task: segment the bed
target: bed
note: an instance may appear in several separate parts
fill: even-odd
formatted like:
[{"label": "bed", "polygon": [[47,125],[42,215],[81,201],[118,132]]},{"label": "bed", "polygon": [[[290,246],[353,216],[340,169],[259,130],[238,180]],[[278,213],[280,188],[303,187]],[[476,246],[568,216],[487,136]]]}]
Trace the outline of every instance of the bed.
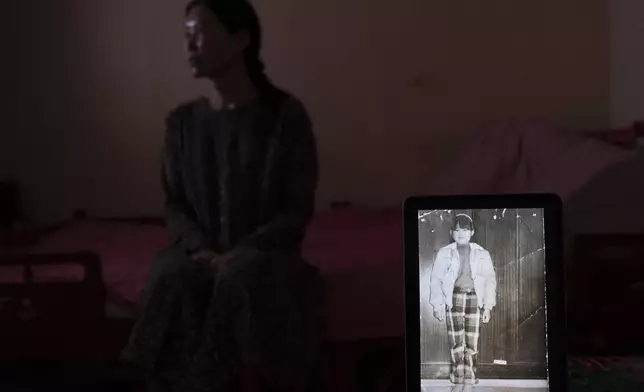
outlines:
[{"label": "bed", "polygon": [[[502,126],[488,127],[471,140],[472,149],[465,148],[460,159],[446,169],[448,176],[436,178],[427,193],[496,193],[544,191],[559,193],[565,201],[566,231],[571,240],[569,249],[579,249],[578,240],[585,235],[611,233],[627,227],[615,215],[630,213],[632,226],[625,231],[644,233],[644,211],[636,209],[644,198],[644,187],[637,181],[628,181],[644,173],[644,156],[635,146],[642,134],[640,126],[609,133],[597,133],[572,140],[569,136],[561,137],[540,125],[531,124],[518,126],[506,123]],[[402,217],[399,206],[378,209],[336,204],[328,210],[318,213],[311,224],[303,246],[304,256],[321,270],[327,289],[327,315],[326,340],[336,347],[330,362],[334,368],[334,384],[359,383],[364,388],[375,382],[394,388],[402,382],[401,341],[404,331],[403,318]],[[78,214],[74,219],[41,232],[38,241],[25,248],[3,255],[0,267],[0,288],[24,286],[33,287],[76,285],[76,296],[85,296],[91,304],[86,307],[106,309],[97,318],[132,320],[136,316],[138,299],[154,255],[166,245],[167,233],[161,218],[99,219]],[[514,152],[494,165],[485,164],[481,151],[489,157],[499,145],[498,140],[504,140],[502,149]],[[557,151],[547,160],[535,146],[530,152],[525,145],[536,146]],[[580,346],[593,347],[593,331],[588,331]],[[477,163],[477,176],[454,175],[460,171],[471,174],[472,162]],[[633,202],[628,206],[619,198],[627,189]],[[569,253],[572,258],[586,257],[577,255],[574,250]],[[450,182],[455,176],[468,181]]]},{"label": "bed", "polygon": [[[320,269],[326,283],[329,309],[333,309],[328,318],[327,335],[329,339],[338,341],[402,335],[402,321],[402,300],[398,300],[402,287],[402,272],[400,257],[402,247],[401,214],[397,208],[376,210],[346,208],[318,214],[310,226],[303,248],[304,257]],[[154,255],[165,247],[168,236],[165,226],[152,220],[76,218],[47,234],[34,246],[29,249],[29,254],[44,257],[58,255],[58,265],[31,267],[34,282],[82,280],[84,272],[78,262],[70,259],[68,265],[61,265],[65,255],[88,251],[87,255],[100,254],[102,274],[109,308],[124,315],[136,315],[140,292],[143,287]],[[1,275],[0,284],[23,280],[22,271],[8,269]],[[380,314],[393,315],[382,321]]]},{"label": "bed", "polygon": [[[349,385],[354,381],[354,365],[373,342],[381,345],[396,345],[403,334],[403,271],[401,263],[402,243],[402,216],[399,208],[372,209],[356,208],[348,206],[319,213],[311,223],[303,248],[304,257],[318,267],[325,281],[327,297],[326,346],[333,348],[324,359],[333,376],[328,381],[334,384]],[[5,260],[13,260],[10,265],[5,261],[0,267],[0,287],[51,285],[73,286],[77,290],[72,297],[94,298],[83,305],[73,304],[76,314],[83,313],[82,309],[105,309],[104,316],[108,322],[128,320],[133,321],[138,309],[138,300],[154,255],[166,245],[167,233],[161,219],[126,218],[122,219],[103,219],[78,216],[68,222],[47,231],[37,243],[12,255],[5,255]],[[93,287],[104,294],[104,308],[99,297],[81,293],[88,287]],[[118,354],[119,344],[106,348],[108,357]],[[91,334],[98,342],[100,333],[107,333],[105,328]],[[67,296],[60,292],[58,304],[65,304]],[[121,330],[121,346],[125,343],[126,331]],[[85,271],[100,271],[97,275]],[[87,327],[82,327],[83,333],[87,333]],[[354,342],[372,342],[355,345]],[[63,349],[49,347],[50,351]],[[72,309],[70,304],[61,308]],[[13,355],[23,347],[19,345]],[[90,336],[83,341],[92,341]],[[80,354],[90,354],[81,350]]]}]

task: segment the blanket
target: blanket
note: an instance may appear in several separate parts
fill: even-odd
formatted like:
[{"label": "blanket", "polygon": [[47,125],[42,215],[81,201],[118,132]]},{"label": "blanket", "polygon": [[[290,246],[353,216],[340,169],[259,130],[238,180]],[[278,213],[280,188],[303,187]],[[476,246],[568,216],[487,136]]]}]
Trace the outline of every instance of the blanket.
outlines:
[{"label": "blanket", "polygon": [[564,131],[551,124],[543,122],[530,122],[514,120],[493,122],[477,130],[443,169],[432,185],[432,194],[502,194],[525,193],[556,193],[564,202],[593,177],[605,169],[626,160],[633,155],[633,151],[588,135]]}]

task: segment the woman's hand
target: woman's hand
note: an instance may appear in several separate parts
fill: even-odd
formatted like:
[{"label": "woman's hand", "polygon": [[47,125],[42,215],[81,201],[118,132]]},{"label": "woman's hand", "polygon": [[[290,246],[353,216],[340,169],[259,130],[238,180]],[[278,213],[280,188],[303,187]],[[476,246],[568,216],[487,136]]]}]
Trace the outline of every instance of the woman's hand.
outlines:
[{"label": "woman's hand", "polygon": [[220,265],[225,263],[231,260],[236,258],[241,257],[252,259],[259,253],[253,248],[245,247],[241,246],[227,252],[223,254],[217,254],[213,256],[210,260],[212,265]]}]

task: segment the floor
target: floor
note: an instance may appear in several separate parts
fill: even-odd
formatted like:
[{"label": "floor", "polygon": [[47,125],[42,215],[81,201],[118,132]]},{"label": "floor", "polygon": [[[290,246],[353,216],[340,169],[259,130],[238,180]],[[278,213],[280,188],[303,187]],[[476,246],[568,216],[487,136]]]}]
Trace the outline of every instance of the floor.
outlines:
[{"label": "floor", "polygon": [[448,380],[425,380],[421,381],[421,392],[548,392],[547,381],[535,380],[480,380],[479,384],[475,385],[452,385]]}]

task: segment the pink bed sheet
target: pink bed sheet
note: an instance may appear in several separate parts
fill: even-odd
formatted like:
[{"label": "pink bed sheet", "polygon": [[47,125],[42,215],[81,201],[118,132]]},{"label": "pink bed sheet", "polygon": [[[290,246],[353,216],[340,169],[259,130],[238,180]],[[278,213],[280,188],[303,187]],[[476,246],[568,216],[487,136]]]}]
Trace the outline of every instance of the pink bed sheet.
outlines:
[{"label": "pink bed sheet", "polygon": [[[319,214],[311,224],[303,249],[306,258],[320,269],[326,282],[328,302],[327,317],[327,335],[332,341],[399,336],[403,334],[402,218],[400,209],[376,211],[348,209]],[[96,220],[85,220],[71,223],[45,238],[32,252],[39,253],[48,253],[92,251],[100,255],[102,261],[103,277],[110,301],[122,307],[136,309],[140,293],[145,283],[150,265],[156,253],[166,245],[167,234],[165,228],[160,226],[109,222]],[[81,278],[78,267],[61,265],[41,267],[38,275],[43,280],[75,280]],[[9,275],[4,271],[5,280],[11,276],[16,280],[18,272]]]}]

